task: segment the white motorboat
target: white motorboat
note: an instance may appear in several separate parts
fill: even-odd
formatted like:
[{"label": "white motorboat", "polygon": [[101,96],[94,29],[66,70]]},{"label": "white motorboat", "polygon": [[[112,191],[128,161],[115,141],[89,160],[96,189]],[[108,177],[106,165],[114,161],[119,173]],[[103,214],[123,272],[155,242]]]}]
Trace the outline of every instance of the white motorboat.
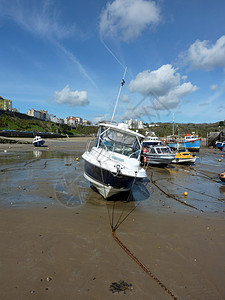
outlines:
[{"label": "white motorboat", "polygon": [[33,140],[33,144],[35,147],[39,147],[43,145],[45,142],[41,137],[42,136],[35,136]]},{"label": "white motorboat", "polygon": [[84,160],[84,176],[98,191],[104,198],[107,198],[118,193],[130,190],[135,182],[135,181],[147,178],[146,172],[140,165],[140,160],[142,145],[142,143],[144,136],[136,132],[129,130],[127,124],[120,123],[116,124],[106,123],[100,123],[99,127],[97,139],[95,146],[85,152],[82,156]]},{"label": "white motorboat", "polygon": [[161,145],[162,143],[162,142],[156,135],[152,133],[152,134],[146,137],[143,142],[143,146],[148,147],[152,146],[153,145]]},{"label": "white motorboat", "polygon": [[165,166],[172,162],[174,160],[175,156],[175,155],[168,146],[160,145],[153,145],[148,148],[143,148],[141,161],[145,164],[156,165],[161,166]]}]

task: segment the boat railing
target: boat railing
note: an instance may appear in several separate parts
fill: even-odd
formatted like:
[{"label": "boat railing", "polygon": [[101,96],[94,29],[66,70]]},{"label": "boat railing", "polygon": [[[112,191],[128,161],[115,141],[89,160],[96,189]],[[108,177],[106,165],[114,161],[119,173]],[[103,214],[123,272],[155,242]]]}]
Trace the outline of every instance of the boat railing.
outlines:
[{"label": "boat railing", "polygon": [[92,148],[91,144],[95,141],[93,140],[89,140],[86,145],[86,152],[90,152],[90,148]]},{"label": "boat railing", "polygon": [[129,157],[130,158],[135,157],[133,158],[138,158],[140,154],[140,150],[136,150],[136,151],[130,154]]}]

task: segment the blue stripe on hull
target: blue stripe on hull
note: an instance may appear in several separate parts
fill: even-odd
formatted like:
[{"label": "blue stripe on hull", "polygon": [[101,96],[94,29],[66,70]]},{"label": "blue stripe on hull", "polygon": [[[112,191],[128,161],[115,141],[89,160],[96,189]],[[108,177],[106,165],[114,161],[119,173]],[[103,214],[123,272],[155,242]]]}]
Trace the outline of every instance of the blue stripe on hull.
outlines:
[{"label": "blue stripe on hull", "polygon": [[200,148],[200,140],[197,140],[193,142],[185,142],[186,148]]},{"label": "blue stripe on hull", "polygon": [[[183,142],[179,143],[179,146],[184,147],[186,147],[189,151],[194,150],[199,150],[200,148],[200,140],[196,140],[198,141],[190,142]],[[177,143],[169,143],[168,146],[172,148],[177,148]]]}]

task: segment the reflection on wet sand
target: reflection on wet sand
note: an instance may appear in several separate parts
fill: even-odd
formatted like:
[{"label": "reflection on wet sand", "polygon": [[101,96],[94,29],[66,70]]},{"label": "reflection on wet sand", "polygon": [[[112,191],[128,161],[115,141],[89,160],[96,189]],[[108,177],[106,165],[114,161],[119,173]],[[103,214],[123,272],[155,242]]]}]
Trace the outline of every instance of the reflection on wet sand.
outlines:
[{"label": "reflection on wet sand", "polygon": [[[33,193],[33,200],[28,201],[29,205],[34,204],[39,202],[43,203],[42,195],[48,194],[44,186],[49,186],[54,191],[50,198],[51,203],[55,200],[66,206],[71,207],[88,203],[93,203],[104,202],[99,194],[89,187],[89,183],[83,178],[83,161],[79,158],[82,152],[72,152],[35,150],[31,152],[10,154],[0,156],[1,165],[0,174],[5,175],[0,177],[0,182],[4,196],[4,204],[11,203],[12,194],[18,192],[18,186],[23,186],[18,195],[25,191],[20,198],[23,199],[22,206],[26,205],[26,199],[28,194]],[[224,162],[218,162],[216,155],[209,156],[207,153],[200,153],[196,165],[170,165],[164,168],[152,167],[148,167],[147,171],[150,182],[135,182],[131,195],[122,193],[114,198],[112,197],[111,201],[143,201],[143,206],[151,211],[153,207],[157,206],[159,201],[153,196],[157,189],[167,195],[167,199],[163,201],[163,207],[169,207],[173,209],[182,209],[181,203],[186,204],[200,211],[221,212],[225,209],[217,199],[224,196],[223,184],[218,178],[218,168],[222,169]],[[20,205],[20,201],[17,200],[17,204],[14,200],[14,205]],[[45,201],[49,202],[49,197],[45,195]],[[11,187],[11,193],[7,193],[9,187]],[[179,199],[179,203],[173,200]],[[186,198],[183,193],[188,195]]]}]

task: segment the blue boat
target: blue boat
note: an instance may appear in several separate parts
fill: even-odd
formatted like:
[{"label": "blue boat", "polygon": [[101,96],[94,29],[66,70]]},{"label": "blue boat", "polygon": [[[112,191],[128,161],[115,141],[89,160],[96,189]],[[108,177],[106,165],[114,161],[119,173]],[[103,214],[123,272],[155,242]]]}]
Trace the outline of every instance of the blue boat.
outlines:
[{"label": "blue boat", "polygon": [[194,135],[186,134],[184,138],[169,136],[171,137],[167,137],[167,142],[168,146],[174,149],[178,148],[177,147],[177,145],[178,143],[180,147],[184,147],[190,151],[192,151],[199,152],[200,148],[200,141],[201,139],[197,136],[199,135]]},{"label": "blue boat", "polygon": [[215,146],[221,150],[221,151],[225,151],[225,141],[221,142],[220,141],[216,141]]}]

